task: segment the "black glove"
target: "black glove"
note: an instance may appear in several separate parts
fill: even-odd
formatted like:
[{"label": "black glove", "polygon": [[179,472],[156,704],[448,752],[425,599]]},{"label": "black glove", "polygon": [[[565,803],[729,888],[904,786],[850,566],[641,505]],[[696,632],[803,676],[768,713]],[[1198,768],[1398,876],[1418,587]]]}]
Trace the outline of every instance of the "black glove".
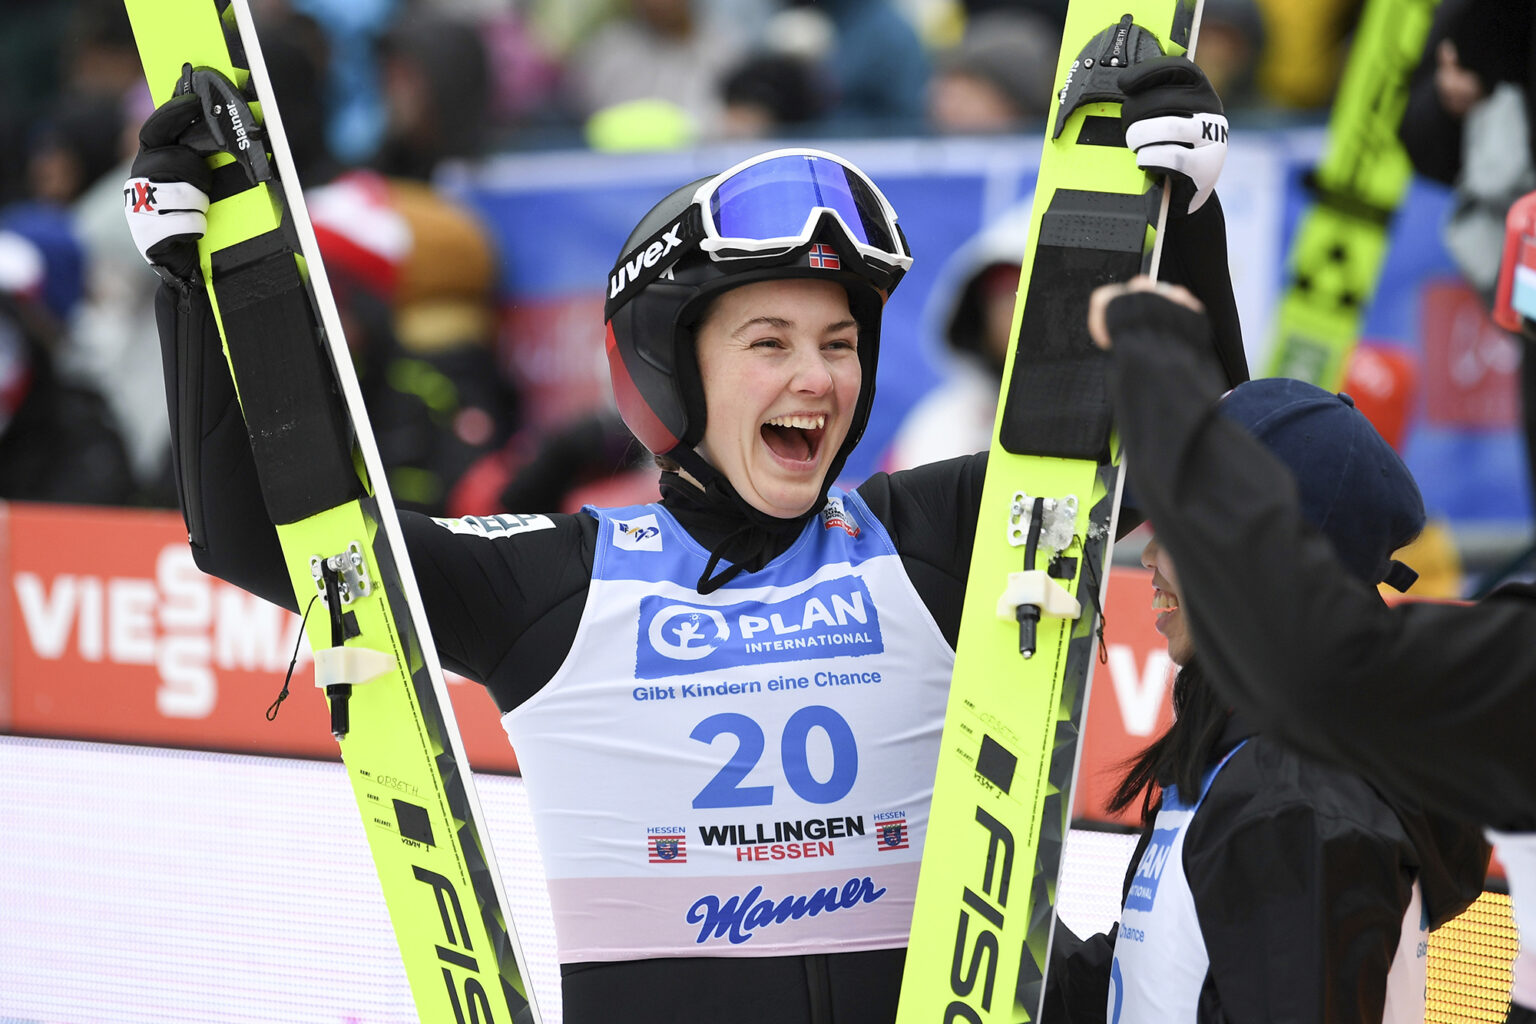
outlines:
[{"label": "black glove", "polygon": [[212,173],[204,158],[183,142],[202,123],[201,101],[193,94],[171,98],[151,114],[140,130],[140,147],[123,190],[125,214],[138,249],[155,271],[171,283],[186,284],[199,280],[197,241],[206,231]]},{"label": "black glove", "polygon": [[1227,152],[1228,125],[1221,102],[1201,68],[1183,56],[1165,56],[1139,62],[1122,72],[1118,83],[1125,96],[1121,117],[1127,145],[1136,152],[1138,166],[1147,171],[1169,174],[1175,191],[1171,208],[1180,213],[1197,211],[1213,190]]}]

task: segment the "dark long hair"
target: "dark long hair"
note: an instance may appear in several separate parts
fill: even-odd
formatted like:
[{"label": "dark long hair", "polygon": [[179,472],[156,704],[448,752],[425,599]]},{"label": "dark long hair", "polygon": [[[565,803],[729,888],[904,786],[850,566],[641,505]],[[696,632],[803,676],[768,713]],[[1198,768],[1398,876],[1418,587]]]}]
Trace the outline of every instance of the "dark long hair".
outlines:
[{"label": "dark long hair", "polygon": [[1180,669],[1175,679],[1172,698],[1175,720],[1166,732],[1121,766],[1126,773],[1106,805],[1111,812],[1120,813],[1141,796],[1143,822],[1150,821],[1161,792],[1161,780],[1170,780],[1188,800],[1198,796],[1202,776],[1225,726],[1229,713],[1205,678],[1197,660],[1192,660]]}]

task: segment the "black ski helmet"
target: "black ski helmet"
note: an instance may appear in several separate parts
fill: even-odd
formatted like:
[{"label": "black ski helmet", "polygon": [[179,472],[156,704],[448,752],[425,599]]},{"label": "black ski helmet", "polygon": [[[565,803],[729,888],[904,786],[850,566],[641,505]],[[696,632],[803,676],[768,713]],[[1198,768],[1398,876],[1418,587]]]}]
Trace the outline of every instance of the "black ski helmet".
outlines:
[{"label": "black ski helmet", "polygon": [[[705,398],[694,350],[695,331],[713,299],[724,291],[754,282],[792,278],[833,279],[844,286],[858,330],[862,385],[847,437],[828,469],[827,484],[834,478],[866,427],[874,391],[882,307],[912,262],[890,203],[862,172],[834,155],[806,148],[767,152],[717,175],[691,182],[672,192],[642,218],[625,243],[609,278],[605,308],[610,375],[619,412],[632,433],[655,455],[670,458],[696,475],[716,473],[694,450],[705,430]],[[792,241],[755,250],[720,237],[721,208],[759,189],[758,201],[776,202],[775,181],[747,182],[728,199],[720,200],[721,183],[738,182],[738,172],[763,167],[775,160],[836,182],[842,202],[816,191],[817,200],[774,212],[783,223],[804,224]]]}]

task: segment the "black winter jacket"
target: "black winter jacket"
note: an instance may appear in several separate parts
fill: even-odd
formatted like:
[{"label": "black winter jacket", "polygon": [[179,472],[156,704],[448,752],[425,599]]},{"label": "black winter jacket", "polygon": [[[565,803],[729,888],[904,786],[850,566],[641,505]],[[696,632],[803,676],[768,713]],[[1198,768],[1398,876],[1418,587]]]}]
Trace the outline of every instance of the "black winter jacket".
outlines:
[{"label": "black winter jacket", "polygon": [[[1169,960],[1203,952],[1210,964],[1200,996],[1197,1024],[1245,1021],[1381,1022],[1387,981],[1414,882],[1420,885],[1429,926],[1436,929],[1470,905],[1482,892],[1490,852],[1478,829],[1385,797],[1358,776],[1303,757],[1233,717],[1213,750],[1212,765],[1242,743],[1216,776],[1188,827],[1182,856],[1204,942],[1204,951],[1166,949]],[[1104,1021],[1117,928],[1082,941],[1058,923],[1048,978],[1046,1023]],[[1150,819],[1128,864],[1123,891],[1127,893],[1152,834]]]}]

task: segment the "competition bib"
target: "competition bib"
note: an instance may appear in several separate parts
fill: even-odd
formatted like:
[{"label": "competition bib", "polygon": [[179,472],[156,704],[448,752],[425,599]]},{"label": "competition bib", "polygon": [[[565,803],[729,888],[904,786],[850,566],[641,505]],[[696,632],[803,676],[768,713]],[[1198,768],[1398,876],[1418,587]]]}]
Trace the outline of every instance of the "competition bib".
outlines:
[{"label": "competition bib", "polygon": [[906,944],[953,652],[915,592],[885,531],[856,495],[835,492],[791,548],[758,573],[744,574],[708,596],[693,587],[709,556],[659,505],[595,512],[599,522],[592,586],[571,653],[547,687],[503,720],[520,757],[549,883],[562,962],[670,956],[761,956],[892,948]]}]

